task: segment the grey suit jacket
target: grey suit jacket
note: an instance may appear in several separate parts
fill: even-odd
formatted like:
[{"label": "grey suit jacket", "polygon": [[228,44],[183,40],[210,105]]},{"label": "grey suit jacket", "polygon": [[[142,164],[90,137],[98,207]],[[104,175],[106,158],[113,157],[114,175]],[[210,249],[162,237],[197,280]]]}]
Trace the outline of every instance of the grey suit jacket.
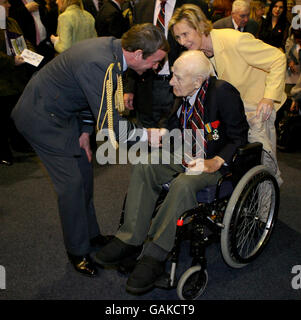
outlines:
[{"label": "grey suit jacket", "polygon": [[[230,16],[218,20],[213,24],[213,28],[217,29],[221,29],[228,28],[235,29],[232,19],[232,18],[231,14]],[[244,28],[244,31],[242,32],[248,32],[252,34],[256,37],[258,33],[259,29],[259,24],[258,26],[257,22],[250,18],[247,24]]]},{"label": "grey suit jacket", "polygon": [[[114,88],[116,88],[116,73],[121,73],[117,67],[119,61],[123,71],[123,57],[121,45],[121,41],[111,37],[83,40],[59,55],[38,72],[27,85],[12,114],[13,118],[18,129],[29,141],[42,146],[48,150],[57,154],[72,155],[81,154],[78,139],[82,131],[89,131],[86,126],[82,127],[79,115],[84,112],[92,113],[95,120],[97,118],[101,101],[103,82],[106,70],[111,63],[115,63],[113,71]],[[118,131],[120,116],[114,107],[114,129],[118,139]],[[105,98],[100,121],[101,122],[106,111],[106,100]]]}]

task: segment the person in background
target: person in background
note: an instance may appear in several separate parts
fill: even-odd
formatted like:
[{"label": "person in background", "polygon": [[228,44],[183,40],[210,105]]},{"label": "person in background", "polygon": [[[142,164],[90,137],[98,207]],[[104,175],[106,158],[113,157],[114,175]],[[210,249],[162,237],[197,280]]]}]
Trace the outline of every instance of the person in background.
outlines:
[{"label": "person in background", "polygon": [[53,44],[56,52],[60,53],[66,50],[76,43],[85,39],[93,38],[97,36],[95,28],[95,21],[92,15],[88,12],[83,9],[82,2],[81,0],[57,0],[58,7],[60,12],[61,12],[58,18],[57,36],[51,35],[51,41]]},{"label": "person in background", "polygon": [[292,10],[295,5],[296,5],[296,1],[294,0],[287,0],[287,19],[290,24],[292,21],[293,15]]},{"label": "person in background", "polygon": [[50,37],[51,33],[50,30],[49,13],[47,9],[45,0],[10,0],[11,5],[10,12],[10,16],[15,19],[18,23],[20,27],[23,32],[25,38],[29,40],[35,48],[36,52],[44,57],[43,62],[39,65],[39,69],[48,62],[54,57],[55,52],[53,47],[50,41]]},{"label": "person in background", "polygon": [[266,18],[263,22],[259,31],[258,38],[266,43],[271,45],[280,49],[284,52],[285,48],[285,44],[288,36],[289,26],[290,26],[286,16],[287,8],[286,0],[272,0]]},{"label": "person in background", "polygon": [[113,36],[117,38],[121,38],[124,33],[130,28],[130,21],[125,17],[123,15],[122,7],[126,0],[107,0],[100,9],[96,17],[95,22],[95,26],[98,36]]},{"label": "person in background", "polygon": [[105,1],[108,1],[106,0],[82,0],[83,4],[85,10],[92,14],[92,15],[94,18],[95,19],[99,10]]},{"label": "person in background", "polygon": [[48,12],[48,20],[49,32],[52,36],[52,34],[56,34],[57,29],[58,17],[59,13],[58,4],[57,6],[56,0],[46,0],[46,8]]},{"label": "person in background", "polygon": [[[265,4],[263,1],[257,0],[252,0],[250,3],[250,19],[253,19],[258,25],[258,32],[259,32],[260,29],[263,21],[265,18],[264,19],[265,8]],[[256,37],[258,37],[258,33],[256,35]]]},{"label": "person in background", "polygon": [[[24,60],[21,55],[15,52],[12,45],[12,41],[23,36],[23,32],[17,22],[13,19],[9,17],[10,4],[8,0],[0,0],[0,77],[0,97],[1,101],[0,112],[0,165],[13,165],[13,156],[10,146],[12,146],[15,151],[27,152],[32,150],[26,141],[16,129],[10,117],[11,113],[31,75],[31,67]],[[27,50],[35,51],[34,47],[29,41],[25,39]]]},{"label": "person in background", "polygon": [[214,0],[212,4],[212,8],[211,21],[214,22],[230,15],[231,13],[233,0]]},{"label": "person in background", "polygon": [[217,21],[213,24],[213,28],[218,29],[231,28],[243,32],[249,32],[255,36],[258,32],[258,24],[254,20],[250,19],[250,5],[246,1],[242,0],[237,0],[233,2],[232,7],[231,15],[227,17],[221,19]]},{"label": "person in background", "polygon": [[299,80],[300,75],[301,55],[301,30],[292,28],[291,29],[290,33],[292,34],[288,38],[286,42],[285,48],[285,52],[287,59],[287,63],[286,86],[286,91],[290,96],[290,92],[293,86],[295,86]]}]

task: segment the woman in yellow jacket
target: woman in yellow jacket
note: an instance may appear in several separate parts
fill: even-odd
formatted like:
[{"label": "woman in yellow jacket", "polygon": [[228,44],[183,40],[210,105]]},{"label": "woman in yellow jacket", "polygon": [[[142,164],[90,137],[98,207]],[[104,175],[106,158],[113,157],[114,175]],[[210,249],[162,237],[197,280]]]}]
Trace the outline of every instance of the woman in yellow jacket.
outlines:
[{"label": "woman in yellow jacket", "polygon": [[57,0],[57,3],[59,10],[61,13],[58,18],[57,36],[52,35],[51,40],[54,45],[55,50],[60,53],[71,47],[75,43],[85,39],[97,37],[97,34],[95,28],[95,21],[92,15],[88,12],[83,9],[82,0]]}]

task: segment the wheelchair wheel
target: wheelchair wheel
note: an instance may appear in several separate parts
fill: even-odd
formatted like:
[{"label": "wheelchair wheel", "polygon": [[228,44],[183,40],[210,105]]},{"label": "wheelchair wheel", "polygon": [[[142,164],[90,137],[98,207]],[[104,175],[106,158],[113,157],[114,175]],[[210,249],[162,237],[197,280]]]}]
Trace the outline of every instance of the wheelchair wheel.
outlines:
[{"label": "wheelchair wheel", "polygon": [[245,266],[259,255],[266,245],[271,235],[278,212],[279,204],[279,188],[276,180],[267,167],[260,165],[253,168],[246,173],[239,182],[233,192],[228,203],[223,220],[224,227],[221,233],[221,249],[223,257],[227,264],[232,267],[237,268]]},{"label": "wheelchair wheel", "polygon": [[202,267],[199,265],[195,265],[184,272],[180,279],[179,279],[177,287],[177,291],[178,297],[182,300],[194,300],[198,298],[204,291],[207,285],[208,279],[208,274],[206,270],[202,270]]}]

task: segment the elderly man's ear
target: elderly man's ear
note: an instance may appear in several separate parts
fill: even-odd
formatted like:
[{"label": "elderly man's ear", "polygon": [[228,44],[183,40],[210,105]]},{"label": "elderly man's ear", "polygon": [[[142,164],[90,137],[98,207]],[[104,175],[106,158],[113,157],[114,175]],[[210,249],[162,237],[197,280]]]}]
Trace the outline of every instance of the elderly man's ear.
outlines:
[{"label": "elderly man's ear", "polygon": [[195,79],[194,83],[195,85],[195,89],[196,89],[200,88],[204,81],[204,79],[200,76],[199,76]]}]

